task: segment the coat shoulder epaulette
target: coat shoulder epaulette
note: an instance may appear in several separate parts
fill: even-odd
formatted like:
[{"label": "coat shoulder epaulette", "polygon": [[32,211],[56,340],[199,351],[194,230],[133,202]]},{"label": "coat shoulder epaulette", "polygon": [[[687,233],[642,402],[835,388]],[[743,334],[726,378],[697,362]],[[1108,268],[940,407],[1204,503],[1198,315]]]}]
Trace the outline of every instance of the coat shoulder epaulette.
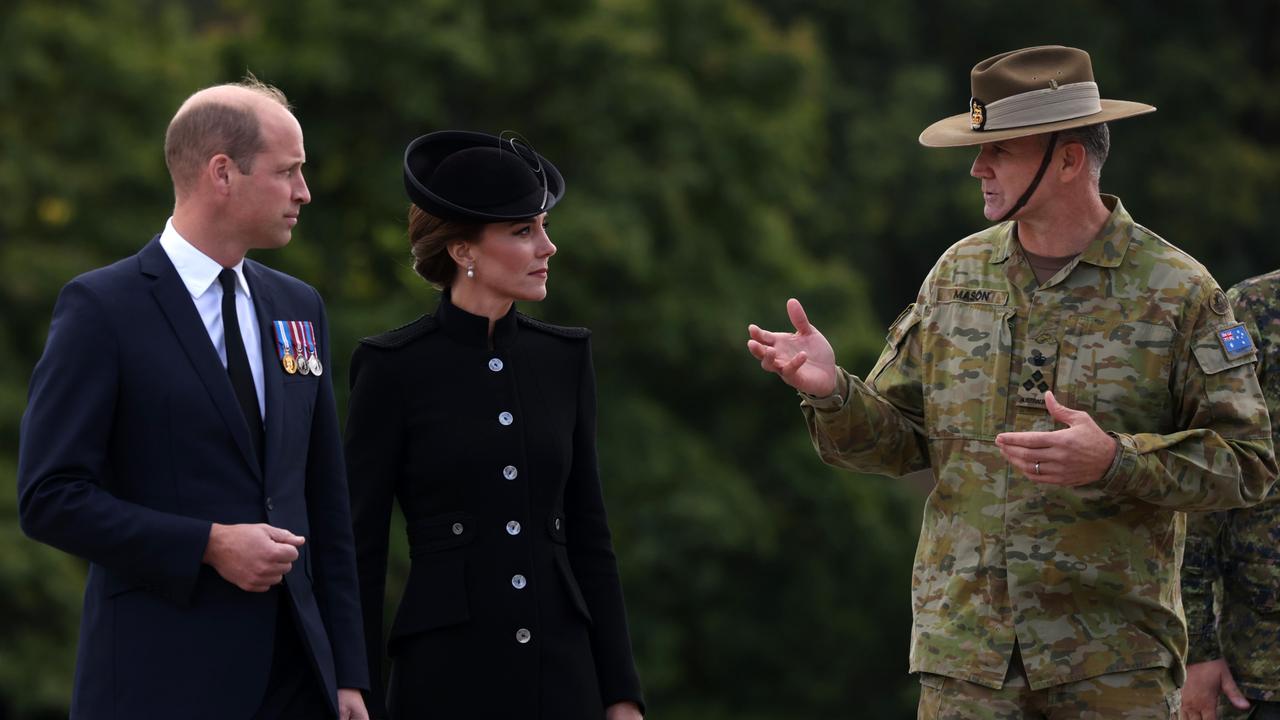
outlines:
[{"label": "coat shoulder epaulette", "polygon": [[437,321],[433,315],[423,315],[416,320],[381,334],[362,338],[359,343],[385,349],[395,349],[403,347],[417,339],[433,332],[437,326]]},{"label": "coat shoulder epaulette", "polygon": [[517,312],[517,319],[523,326],[557,336],[572,339],[586,339],[590,337],[591,333],[590,329],[582,327],[572,327],[553,325]]}]

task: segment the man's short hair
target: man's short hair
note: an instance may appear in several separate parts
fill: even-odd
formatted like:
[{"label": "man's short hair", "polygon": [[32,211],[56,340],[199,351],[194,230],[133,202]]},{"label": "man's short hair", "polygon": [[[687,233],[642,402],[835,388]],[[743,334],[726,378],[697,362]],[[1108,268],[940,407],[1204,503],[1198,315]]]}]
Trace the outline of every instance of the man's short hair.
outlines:
[{"label": "man's short hair", "polygon": [[1110,144],[1109,126],[1105,123],[1101,123],[1059,131],[1059,143],[1064,144],[1070,141],[1082,143],[1090,162],[1090,174],[1095,182],[1100,180],[1102,168],[1109,154]]},{"label": "man's short hair", "polygon": [[[178,192],[189,189],[209,158],[217,154],[226,154],[243,174],[251,174],[254,157],[263,147],[259,118],[255,108],[250,103],[230,103],[217,100],[203,100],[176,114],[165,133],[165,161]],[[288,109],[289,105],[283,91],[248,74],[242,81],[223,86],[243,88],[275,102]]]}]

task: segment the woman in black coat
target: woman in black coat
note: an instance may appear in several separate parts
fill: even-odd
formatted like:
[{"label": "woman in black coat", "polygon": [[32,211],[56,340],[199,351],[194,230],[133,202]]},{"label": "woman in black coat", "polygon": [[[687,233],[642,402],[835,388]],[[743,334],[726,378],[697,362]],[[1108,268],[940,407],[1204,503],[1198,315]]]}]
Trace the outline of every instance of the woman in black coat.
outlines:
[{"label": "woman in black coat", "polygon": [[[556,168],[516,137],[444,130],[418,138],[405,151],[405,183],[411,201],[410,240],[417,273],[444,291],[436,311],[391,332],[362,340],[352,358],[346,452],[373,693],[366,700],[374,718],[540,718],[552,720],[641,718],[643,706],[597,468],[595,437],[596,394],[587,329],[549,325],[517,313],[513,303],[545,298],[549,258],[557,251],[546,232],[548,211],[563,196],[564,182]],[[382,628],[389,527],[394,497],[405,517],[412,568],[385,647],[393,663],[385,707],[381,690]]]}]

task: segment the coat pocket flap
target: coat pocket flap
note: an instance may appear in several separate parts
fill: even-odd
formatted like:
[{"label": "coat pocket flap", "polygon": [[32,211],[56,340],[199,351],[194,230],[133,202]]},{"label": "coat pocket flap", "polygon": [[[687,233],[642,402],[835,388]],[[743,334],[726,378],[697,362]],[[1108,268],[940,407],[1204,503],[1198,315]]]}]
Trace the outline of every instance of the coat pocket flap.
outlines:
[{"label": "coat pocket flap", "polygon": [[408,523],[406,529],[409,541],[410,558],[422,553],[429,553],[465,545],[474,540],[477,529],[472,514],[460,511],[433,516]]},{"label": "coat pocket flap", "polygon": [[416,633],[463,623],[470,619],[465,573],[464,553],[443,553],[413,561],[402,598],[389,637],[389,653],[395,655],[397,640]]}]

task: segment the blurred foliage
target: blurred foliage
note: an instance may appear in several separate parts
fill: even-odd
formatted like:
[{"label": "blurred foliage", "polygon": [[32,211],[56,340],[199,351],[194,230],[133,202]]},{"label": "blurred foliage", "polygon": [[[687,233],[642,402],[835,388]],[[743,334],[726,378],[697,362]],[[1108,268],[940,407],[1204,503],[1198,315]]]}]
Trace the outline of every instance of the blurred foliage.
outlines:
[{"label": "blurred foliage", "polygon": [[[1268,220],[1277,203],[1280,0],[1237,3],[1066,0],[1049,10],[1024,0],[874,3],[834,0],[313,0],[304,6],[272,0],[11,0],[0,5],[0,316],[0,690],[0,717],[50,718],[66,715],[83,580],[83,563],[21,537],[13,508],[18,425],[57,291],[71,277],[134,252],[160,229],[173,203],[161,150],[164,128],[179,103],[195,89],[252,73],[285,89],[305,130],[312,199],[288,249],[255,257],[316,284],[328,301],[335,340],[333,378],[345,406],[346,359],[358,338],[408,321],[434,306],[435,296],[409,269],[400,165],[404,144],[432,129],[519,130],[563,170],[569,191],[552,221],[557,246],[548,301],[521,309],[559,323],[592,326],[601,397],[600,455],[639,662],[653,716],[679,719],[913,717],[916,690],[907,670],[910,565],[919,521],[919,497],[901,483],[841,473],[822,466],[809,448],[793,394],[761,371],[744,349],[746,324],[785,327],[784,299],[799,296],[849,369],[865,371],[879,351],[884,331],[944,248],[983,224],[976,184],[966,177],[970,151],[925,151],[915,137],[931,121],[967,108],[967,70],[981,58],[1016,47],[1057,41],[1089,49],[1104,96],[1150,101],[1160,113],[1117,124],[1103,183],[1144,223],[1204,261],[1225,285],[1280,264]],[[392,587],[401,582],[407,558],[392,561]]]}]

